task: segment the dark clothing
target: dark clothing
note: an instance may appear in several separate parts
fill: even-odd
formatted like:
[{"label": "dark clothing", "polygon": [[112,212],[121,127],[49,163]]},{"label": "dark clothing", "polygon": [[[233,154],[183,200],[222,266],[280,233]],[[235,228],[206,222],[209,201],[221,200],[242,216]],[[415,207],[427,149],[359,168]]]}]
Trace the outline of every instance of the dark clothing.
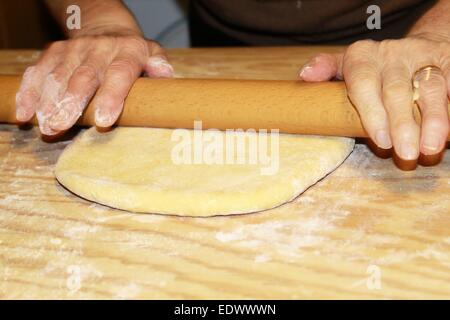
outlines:
[{"label": "dark clothing", "polygon": [[[437,1],[430,0],[284,0],[192,0],[190,11],[191,42],[193,46],[269,45],[324,44],[347,44],[362,39],[369,39],[380,40],[390,38],[398,38],[404,36],[417,19]],[[381,10],[381,29],[369,30],[366,25],[367,19],[371,14],[366,11],[369,5],[378,5]]]}]

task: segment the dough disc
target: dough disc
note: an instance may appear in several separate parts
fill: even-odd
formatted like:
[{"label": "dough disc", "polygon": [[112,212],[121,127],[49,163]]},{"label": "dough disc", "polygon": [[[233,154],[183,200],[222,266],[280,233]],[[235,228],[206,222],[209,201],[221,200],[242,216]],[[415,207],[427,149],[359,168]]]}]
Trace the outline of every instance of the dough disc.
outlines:
[{"label": "dough disc", "polygon": [[[341,164],[353,149],[354,139],[344,138],[307,136],[279,134],[279,164],[277,173],[272,175],[263,175],[260,168],[269,166],[258,164],[220,164],[175,164],[172,160],[172,149],[179,142],[171,140],[173,129],[133,128],[119,127],[107,133],[100,133],[94,128],[85,131],[62,153],[56,166],[55,175],[59,182],[72,192],[86,199],[112,207],[135,212],[169,214],[188,216],[202,216],[227,215],[254,212],[275,207],[291,200],[322,178]],[[192,138],[194,130],[185,130]],[[220,136],[224,136],[225,132],[215,132]]]}]

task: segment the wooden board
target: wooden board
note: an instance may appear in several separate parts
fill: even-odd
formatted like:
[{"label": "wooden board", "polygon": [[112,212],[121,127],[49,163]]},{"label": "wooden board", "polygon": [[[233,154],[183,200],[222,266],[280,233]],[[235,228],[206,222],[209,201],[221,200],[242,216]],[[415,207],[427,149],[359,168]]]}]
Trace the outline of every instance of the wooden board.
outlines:
[{"label": "wooden board", "polygon": [[[36,129],[21,130],[13,126],[0,125],[0,298],[235,298],[450,298],[450,157],[448,151],[440,165],[407,172],[397,169],[390,159],[379,159],[360,143],[341,167],[289,204],[258,214],[197,219],[128,213],[88,202],[73,195],[58,184],[53,177],[54,165],[59,155],[76,133],[57,143],[42,142]],[[294,79],[299,66],[316,51],[334,52],[342,49],[330,47],[300,48],[219,49],[171,50],[169,54],[180,77],[250,78],[265,79]],[[19,73],[38,56],[33,51],[0,51],[0,73]]]}]

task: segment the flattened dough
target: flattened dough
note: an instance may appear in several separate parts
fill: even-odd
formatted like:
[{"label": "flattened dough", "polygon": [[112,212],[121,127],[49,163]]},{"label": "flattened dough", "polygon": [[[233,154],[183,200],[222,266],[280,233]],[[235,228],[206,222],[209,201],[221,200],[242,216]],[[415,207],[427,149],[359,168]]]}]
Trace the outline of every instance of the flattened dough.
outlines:
[{"label": "flattened dough", "polygon": [[302,136],[297,135],[279,134],[279,171],[273,175],[261,175],[261,166],[253,164],[174,164],[171,157],[171,151],[176,143],[171,138],[173,130],[168,129],[132,128],[119,127],[107,133],[100,133],[94,128],[85,131],[69,146],[64,150],[57,163],[55,174],[59,182],[72,192],[86,199],[112,207],[135,212],[169,214],[192,216],[228,215],[260,211],[278,206],[293,199],[341,164],[353,149],[354,140],[346,138]]}]

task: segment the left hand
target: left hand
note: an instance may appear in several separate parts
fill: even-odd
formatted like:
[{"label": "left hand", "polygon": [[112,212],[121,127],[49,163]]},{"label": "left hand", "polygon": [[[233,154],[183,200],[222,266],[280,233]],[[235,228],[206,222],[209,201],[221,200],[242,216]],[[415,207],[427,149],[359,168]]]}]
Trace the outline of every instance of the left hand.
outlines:
[{"label": "left hand", "polygon": [[[380,148],[387,149],[393,147],[398,156],[405,160],[416,160],[420,153],[427,155],[435,155],[442,151],[446,144],[449,132],[448,95],[450,98],[450,40],[438,39],[430,35],[416,35],[397,40],[385,40],[380,42],[369,40],[364,40],[353,43],[340,55],[320,54],[311,59],[301,70],[299,76],[302,80],[311,82],[326,81],[336,78],[345,80],[349,97],[359,113],[364,127],[370,137]],[[418,103],[422,117],[421,128],[415,121],[412,113],[413,91],[412,79],[416,71],[428,65],[433,65],[440,68],[442,72],[433,73],[428,81],[424,80],[420,82],[420,97]]]}]

